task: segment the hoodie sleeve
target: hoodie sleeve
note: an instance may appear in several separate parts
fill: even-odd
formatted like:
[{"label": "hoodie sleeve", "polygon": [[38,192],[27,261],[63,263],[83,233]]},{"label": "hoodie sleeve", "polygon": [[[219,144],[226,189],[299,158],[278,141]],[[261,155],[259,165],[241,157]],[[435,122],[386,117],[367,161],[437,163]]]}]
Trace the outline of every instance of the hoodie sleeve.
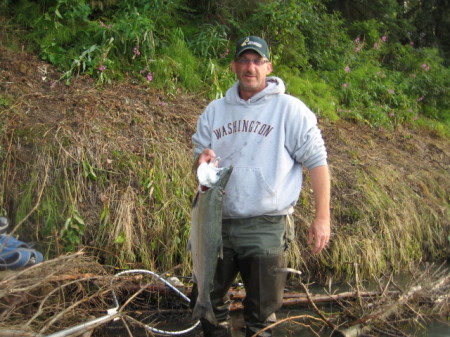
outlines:
[{"label": "hoodie sleeve", "polygon": [[198,157],[203,151],[205,149],[211,147],[211,129],[210,124],[208,118],[208,112],[212,109],[210,104],[200,116],[197,122],[197,126],[196,133],[192,136],[192,140],[194,147],[194,158]]},{"label": "hoodie sleeve", "polygon": [[309,170],[315,167],[327,165],[327,153],[324,141],[322,137],[321,132],[317,125],[317,117],[300,101],[300,106],[290,119],[290,120],[286,125],[286,147],[294,159]]}]

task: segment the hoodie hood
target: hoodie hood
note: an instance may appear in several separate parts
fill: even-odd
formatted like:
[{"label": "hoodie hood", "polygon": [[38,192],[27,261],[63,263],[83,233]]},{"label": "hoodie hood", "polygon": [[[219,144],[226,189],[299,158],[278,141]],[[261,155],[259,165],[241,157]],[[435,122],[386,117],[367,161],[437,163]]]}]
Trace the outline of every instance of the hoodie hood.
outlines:
[{"label": "hoodie hood", "polygon": [[272,95],[283,94],[285,93],[285,86],[283,82],[280,78],[274,76],[266,77],[266,82],[267,86],[261,91],[257,93],[248,100],[246,101],[239,97],[239,80],[227,91],[225,97],[226,102],[230,104],[249,104],[256,103],[261,100],[270,98]]}]

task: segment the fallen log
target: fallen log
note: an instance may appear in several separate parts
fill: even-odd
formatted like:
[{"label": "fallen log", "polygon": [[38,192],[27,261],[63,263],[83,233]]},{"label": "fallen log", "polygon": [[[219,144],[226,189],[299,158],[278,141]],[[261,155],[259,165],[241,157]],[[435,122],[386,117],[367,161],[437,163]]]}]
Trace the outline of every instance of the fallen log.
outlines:
[{"label": "fallen log", "polygon": [[[381,292],[375,291],[367,291],[365,292],[346,292],[335,294],[311,294],[310,296],[311,300],[315,303],[323,303],[332,302],[338,300],[350,298],[356,298],[359,296],[365,298],[382,296]],[[308,303],[308,296],[304,293],[291,292],[287,292],[283,294],[283,304],[299,304]],[[232,300],[243,300],[245,297],[245,290],[241,289],[237,291],[231,289],[228,294]],[[391,296],[400,294],[397,290],[384,293],[384,295],[389,295]]]},{"label": "fallen log", "polygon": [[355,321],[351,323],[349,327],[347,328],[336,331],[333,336],[344,337],[357,337],[372,330],[375,323],[380,322],[387,321],[389,317],[396,314],[407,304],[409,300],[417,296],[423,291],[429,290],[433,293],[437,291],[440,288],[449,284],[450,280],[450,275],[446,275],[433,283],[424,285],[415,285],[410,287],[407,291],[400,295],[395,302],[379,306],[373,312],[361,317]]}]

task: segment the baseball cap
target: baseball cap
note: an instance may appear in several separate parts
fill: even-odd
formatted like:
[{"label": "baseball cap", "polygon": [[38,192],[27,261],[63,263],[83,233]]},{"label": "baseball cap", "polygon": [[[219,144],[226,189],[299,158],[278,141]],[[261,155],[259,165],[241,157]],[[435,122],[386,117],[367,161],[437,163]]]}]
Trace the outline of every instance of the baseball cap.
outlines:
[{"label": "baseball cap", "polygon": [[263,57],[269,59],[270,54],[269,53],[269,49],[267,44],[265,40],[256,36],[249,36],[241,39],[237,42],[236,47],[235,57],[237,57],[247,50],[253,50],[255,51]]}]

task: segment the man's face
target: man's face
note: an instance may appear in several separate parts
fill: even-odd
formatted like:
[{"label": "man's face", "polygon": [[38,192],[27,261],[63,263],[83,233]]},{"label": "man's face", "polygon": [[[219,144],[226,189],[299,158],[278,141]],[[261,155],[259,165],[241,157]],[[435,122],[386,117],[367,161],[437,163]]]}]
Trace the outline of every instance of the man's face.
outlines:
[{"label": "man's face", "polygon": [[[267,60],[263,58],[255,51],[249,50],[240,55],[232,64],[232,71],[237,75],[239,82],[239,86],[241,98],[248,99],[265,88],[267,75],[271,73],[272,69],[272,64]],[[255,64],[255,61],[260,63],[259,65]]]}]

